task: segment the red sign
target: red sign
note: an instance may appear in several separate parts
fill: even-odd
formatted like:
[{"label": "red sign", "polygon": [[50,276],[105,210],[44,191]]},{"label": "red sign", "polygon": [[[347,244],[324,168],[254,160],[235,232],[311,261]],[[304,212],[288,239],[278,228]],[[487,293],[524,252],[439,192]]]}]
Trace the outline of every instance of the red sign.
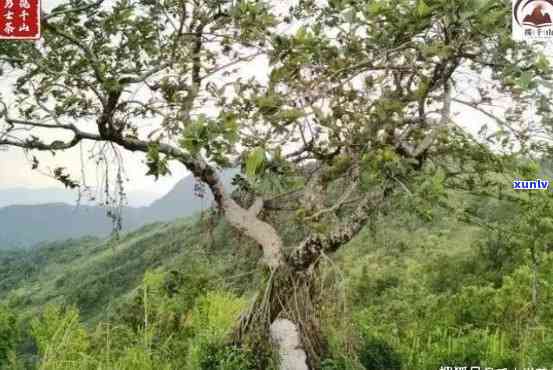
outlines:
[{"label": "red sign", "polygon": [[40,38],[40,0],[0,0],[0,40],[31,40]]}]

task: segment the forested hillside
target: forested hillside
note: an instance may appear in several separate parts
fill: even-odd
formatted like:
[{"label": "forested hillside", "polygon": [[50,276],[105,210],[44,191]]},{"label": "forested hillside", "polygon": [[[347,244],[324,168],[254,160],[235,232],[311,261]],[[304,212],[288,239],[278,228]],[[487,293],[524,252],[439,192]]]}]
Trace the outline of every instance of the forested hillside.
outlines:
[{"label": "forested hillside", "polygon": [[[328,355],[322,362],[322,369],[431,369],[446,365],[502,367],[553,366],[553,343],[546,330],[553,320],[553,313],[546,303],[553,295],[552,265],[548,256],[539,271],[539,300],[545,304],[532,305],[532,265],[524,237],[504,231],[524,227],[523,219],[513,220],[510,216],[517,206],[511,201],[469,196],[457,192],[447,194],[444,206],[433,206],[427,201],[408,202],[404,199],[393,212],[372,220],[365,230],[333,261],[323,256],[321,278],[316,282],[323,308],[321,315]],[[4,305],[0,325],[15,325],[19,333],[17,341],[5,337],[0,356],[9,368],[30,367],[40,358],[42,369],[150,369],[159,366],[169,369],[246,369],[273,368],[272,352],[256,348],[235,348],[229,341],[237,315],[251,302],[264,276],[256,266],[257,255],[251,245],[215,214],[208,212],[201,217],[164,224],[153,224],[115,240],[105,242],[90,237],[45,245],[28,253],[2,253],[0,273],[0,296]],[[282,227],[292,240],[297,232],[292,223]],[[485,225],[471,222],[477,216]],[[18,318],[11,324],[6,317]]]}]

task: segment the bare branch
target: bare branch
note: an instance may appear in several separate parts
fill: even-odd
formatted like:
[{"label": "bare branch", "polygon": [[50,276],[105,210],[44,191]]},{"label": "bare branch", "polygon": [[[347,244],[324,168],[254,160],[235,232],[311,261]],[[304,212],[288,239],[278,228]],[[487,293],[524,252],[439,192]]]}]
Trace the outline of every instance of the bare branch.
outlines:
[{"label": "bare branch", "polygon": [[479,106],[477,102],[470,102],[462,100],[457,98],[453,98],[452,101],[462,104],[475,110],[494,120],[501,127],[507,128],[507,129],[511,130],[511,129],[507,123],[495,115],[486,110]]}]

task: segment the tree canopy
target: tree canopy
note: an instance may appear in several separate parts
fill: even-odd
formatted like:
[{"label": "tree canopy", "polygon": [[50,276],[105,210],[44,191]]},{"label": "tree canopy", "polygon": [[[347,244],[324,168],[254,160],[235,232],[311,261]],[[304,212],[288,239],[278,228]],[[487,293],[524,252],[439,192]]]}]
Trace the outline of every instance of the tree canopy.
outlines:
[{"label": "tree canopy", "polygon": [[[285,5],[270,1],[151,0],[87,1],[72,0],[43,15],[43,38],[38,42],[1,42],[0,57],[4,73],[17,78],[10,87],[14,105],[1,100],[0,146],[15,146],[31,151],[61,151],[85,141],[105,143],[104,149],[146,152],[150,176],[169,176],[168,161],[178,161],[211,190],[218,208],[230,224],[257,242],[263,251],[263,263],[273,272],[284,269],[304,273],[315,266],[321,255],[334,252],[357,235],[374,213],[392,204],[395,198],[410,195],[439,203],[448,187],[480,192],[479,185],[510,186],[511,179],[498,178],[510,164],[502,159],[519,155],[526,158],[548,152],[552,121],[549,109],[551,66],[539,48],[511,40],[511,6],[507,1],[451,0],[330,0],[326,2],[302,0]],[[271,213],[289,213],[300,222],[302,240],[285,241]],[[238,166],[244,169],[236,181],[243,195],[239,200],[224,191],[218,169]],[[460,108],[478,113],[474,122],[460,122],[456,115]],[[68,186],[79,185],[60,169],[54,175]],[[525,122],[530,108],[537,110],[533,127]],[[276,309],[271,315],[274,320],[282,310]],[[39,166],[39,158],[35,156],[33,166]]]}]

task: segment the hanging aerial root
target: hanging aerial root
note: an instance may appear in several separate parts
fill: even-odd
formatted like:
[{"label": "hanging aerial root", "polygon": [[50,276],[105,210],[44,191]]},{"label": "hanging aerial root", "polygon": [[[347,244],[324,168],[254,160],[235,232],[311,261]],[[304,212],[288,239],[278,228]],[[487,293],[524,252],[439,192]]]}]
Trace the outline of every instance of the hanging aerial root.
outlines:
[{"label": "hanging aerial root", "polygon": [[319,305],[315,297],[321,297],[317,294],[319,280],[315,278],[318,269],[300,272],[294,271],[287,267],[282,267],[273,271],[268,278],[264,288],[258,293],[249,309],[242,316],[234,336],[234,342],[241,344],[247,344],[255,348],[263,348],[275,338],[271,338],[271,326],[276,320],[288,321],[294,324],[297,329],[301,342],[301,346],[305,351],[310,368],[315,369],[320,367],[321,357],[326,350],[326,346],[322,338],[318,310],[316,309]]}]

